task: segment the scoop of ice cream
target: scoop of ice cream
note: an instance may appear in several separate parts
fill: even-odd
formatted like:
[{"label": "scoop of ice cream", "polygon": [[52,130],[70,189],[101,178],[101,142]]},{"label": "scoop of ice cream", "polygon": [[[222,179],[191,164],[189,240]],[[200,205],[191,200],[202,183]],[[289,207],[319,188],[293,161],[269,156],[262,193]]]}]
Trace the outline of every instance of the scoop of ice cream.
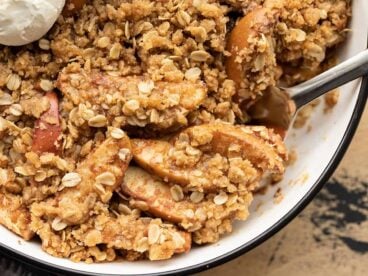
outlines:
[{"label": "scoop of ice cream", "polygon": [[65,4],[65,0],[0,0],[0,44],[12,46],[17,46],[24,45],[39,39],[46,34],[53,25],[62,11]]}]

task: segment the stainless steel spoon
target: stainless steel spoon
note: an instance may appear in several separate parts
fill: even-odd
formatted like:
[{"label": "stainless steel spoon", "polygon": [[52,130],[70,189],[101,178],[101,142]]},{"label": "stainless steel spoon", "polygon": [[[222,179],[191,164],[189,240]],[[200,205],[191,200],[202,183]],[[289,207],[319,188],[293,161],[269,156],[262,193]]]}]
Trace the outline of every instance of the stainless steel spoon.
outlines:
[{"label": "stainless steel spoon", "polygon": [[288,88],[273,88],[266,92],[264,96],[253,105],[247,111],[255,123],[270,126],[287,130],[297,110],[318,97],[338,87],[362,76],[368,74],[368,49],[309,80],[296,86]]}]

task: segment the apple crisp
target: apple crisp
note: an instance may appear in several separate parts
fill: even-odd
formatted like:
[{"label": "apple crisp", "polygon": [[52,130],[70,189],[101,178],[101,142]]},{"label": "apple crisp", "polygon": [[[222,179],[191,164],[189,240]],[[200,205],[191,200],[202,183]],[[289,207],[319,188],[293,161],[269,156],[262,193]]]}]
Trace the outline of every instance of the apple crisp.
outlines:
[{"label": "apple crisp", "polygon": [[26,240],[39,237],[43,249],[51,255],[89,263],[112,261],[121,258],[132,261],[142,259],[161,260],[190,251],[192,244],[216,243],[224,234],[231,233],[234,220],[247,220],[254,193],[265,176],[283,177],[288,156],[282,138],[272,126],[254,126],[247,112],[249,105],[281,83],[293,84],[311,78],[325,68],[331,50],[344,40],[351,11],[350,0],[131,0],[70,0],[52,29],[39,41],[20,47],[0,46],[0,223]]}]

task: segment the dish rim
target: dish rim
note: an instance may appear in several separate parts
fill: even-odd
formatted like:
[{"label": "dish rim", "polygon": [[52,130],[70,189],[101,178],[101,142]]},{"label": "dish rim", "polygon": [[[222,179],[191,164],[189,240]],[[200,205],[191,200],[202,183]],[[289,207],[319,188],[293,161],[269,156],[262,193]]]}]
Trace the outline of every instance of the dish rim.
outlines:
[{"label": "dish rim", "polygon": [[[276,223],[271,227],[253,239],[233,250],[225,253],[220,256],[205,262],[183,268],[157,273],[148,273],[140,275],[185,275],[200,272],[218,266],[236,258],[256,247],[270,238],[283,228],[301,212],[312,200],[321,189],[331,176],[339,164],[347,150],[357,129],[365,108],[366,102],[368,98],[368,76],[364,76],[362,80],[359,92],[353,112],[348,125],[337,149],[322,173],[311,188],[295,206]],[[72,275],[115,276],[117,274],[104,274],[88,272],[69,268],[50,263],[46,261],[36,260],[32,259],[32,257],[5,245],[0,242],[0,252],[3,252],[7,256],[31,267],[36,270],[58,273],[68,273]],[[123,276],[128,274],[118,274]]]}]

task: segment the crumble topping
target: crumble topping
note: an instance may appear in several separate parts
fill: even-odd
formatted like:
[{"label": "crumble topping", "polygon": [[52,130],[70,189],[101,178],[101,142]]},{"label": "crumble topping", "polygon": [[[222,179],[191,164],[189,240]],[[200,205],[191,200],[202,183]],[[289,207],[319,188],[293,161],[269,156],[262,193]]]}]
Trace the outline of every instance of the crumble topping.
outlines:
[{"label": "crumble topping", "polygon": [[[231,232],[233,220],[245,220],[254,194],[262,178],[269,174],[274,179],[282,178],[288,156],[281,138],[270,127],[245,125],[251,120],[246,107],[271,87],[284,83],[292,85],[310,78],[326,68],[331,50],[344,40],[351,11],[349,0],[181,0],[101,0],[79,1],[73,0],[49,32],[40,41],[21,47],[0,47],[0,223],[28,241],[36,234],[41,240],[43,249],[51,255],[89,263],[112,261],[118,258],[161,260],[189,251],[192,243],[201,244],[217,242],[223,234]],[[337,94],[331,94],[326,101],[330,107],[337,101]],[[306,119],[314,109],[308,106],[299,118]]]}]

